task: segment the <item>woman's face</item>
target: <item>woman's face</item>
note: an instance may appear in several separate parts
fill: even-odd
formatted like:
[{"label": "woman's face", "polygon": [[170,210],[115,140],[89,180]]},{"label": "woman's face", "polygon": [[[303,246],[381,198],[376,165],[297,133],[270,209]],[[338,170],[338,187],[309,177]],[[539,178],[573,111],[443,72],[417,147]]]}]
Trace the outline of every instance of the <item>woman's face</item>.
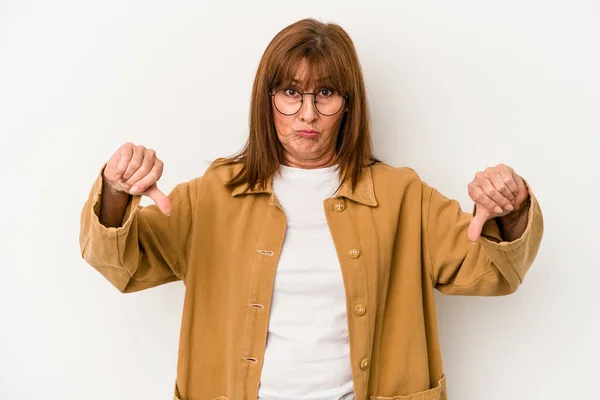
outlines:
[{"label": "woman's face", "polygon": [[[307,94],[304,98],[301,109],[295,114],[288,116],[281,113],[273,106],[274,122],[278,137],[284,149],[285,165],[292,167],[311,169],[331,166],[336,164],[336,142],[341,122],[345,111],[343,109],[333,116],[326,116],[321,114],[316,110],[313,96]],[[308,92],[315,93],[323,88],[317,87],[306,87],[307,63],[303,60],[299,65],[295,78],[293,89],[299,92]]]}]

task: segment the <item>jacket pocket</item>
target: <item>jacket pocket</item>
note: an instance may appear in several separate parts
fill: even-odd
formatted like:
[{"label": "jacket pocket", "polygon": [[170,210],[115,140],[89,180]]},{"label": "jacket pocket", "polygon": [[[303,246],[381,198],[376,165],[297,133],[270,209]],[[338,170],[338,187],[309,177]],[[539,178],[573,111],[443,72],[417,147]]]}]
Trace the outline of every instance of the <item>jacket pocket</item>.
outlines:
[{"label": "jacket pocket", "polygon": [[[173,398],[173,400],[184,400],[182,399],[181,399],[178,388],[177,383],[175,383],[174,393]],[[228,397],[224,396],[219,396],[213,399],[214,400],[228,400]]]},{"label": "jacket pocket", "polygon": [[445,376],[442,376],[438,383],[437,387],[424,391],[408,395],[396,396],[370,396],[370,400],[447,400],[446,383]]},{"label": "jacket pocket", "polygon": [[181,400],[178,388],[177,382],[175,382],[174,389],[174,391],[173,400]]}]

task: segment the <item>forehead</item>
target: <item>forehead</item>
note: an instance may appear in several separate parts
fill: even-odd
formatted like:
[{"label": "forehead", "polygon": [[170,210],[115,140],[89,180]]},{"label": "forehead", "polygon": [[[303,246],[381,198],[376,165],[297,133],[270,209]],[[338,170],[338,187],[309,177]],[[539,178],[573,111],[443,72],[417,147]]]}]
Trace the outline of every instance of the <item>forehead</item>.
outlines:
[{"label": "forehead", "polygon": [[298,64],[293,75],[293,80],[297,82],[305,82],[310,79],[311,75],[310,67],[306,59],[302,59]]},{"label": "forehead", "polygon": [[330,78],[329,74],[319,65],[311,65],[304,59],[298,63],[296,68],[291,68],[289,72],[288,80],[290,84],[307,87],[306,86],[312,85],[312,86],[329,82]]}]

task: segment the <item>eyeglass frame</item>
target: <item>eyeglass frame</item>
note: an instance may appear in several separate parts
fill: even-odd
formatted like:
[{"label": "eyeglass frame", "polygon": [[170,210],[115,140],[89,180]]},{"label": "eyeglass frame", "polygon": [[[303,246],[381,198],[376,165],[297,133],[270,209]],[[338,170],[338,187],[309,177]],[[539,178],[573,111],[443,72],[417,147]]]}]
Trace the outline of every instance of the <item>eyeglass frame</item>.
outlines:
[{"label": "eyeglass frame", "polygon": [[[285,116],[291,116],[296,114],[301,111],[304,100],[304,95],[313,95],[314,100],[313,102],[315,105],[315,110],[320,114],[324,116],[333,116],[339,113],[344,107],[346,101],[349,97],[349,95],[343,95],[342,97],[343,101],[341,106],[339,110],[332,114],[324,114],[320,112],[317,106],[317,98],[316,100],[317,93],[307,92],[301,93],[303,92],[298,92],[301,96],[300,106],[298,110],[291,114],[286,114],[280,111],[275,104],[273,104],[275,109],[281,114]],[[277,93],[288,89],[289,88],[284,88],[276,91],[275,92],[271,91],[269,92],[269,96],[273,98]],[[332,90],[339,92],[337,90]]]}]

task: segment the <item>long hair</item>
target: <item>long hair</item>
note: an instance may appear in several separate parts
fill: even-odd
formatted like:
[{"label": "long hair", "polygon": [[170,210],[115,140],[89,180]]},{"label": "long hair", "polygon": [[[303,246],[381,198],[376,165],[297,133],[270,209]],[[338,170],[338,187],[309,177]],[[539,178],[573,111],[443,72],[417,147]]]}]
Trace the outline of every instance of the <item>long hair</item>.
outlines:
[{"label": "long hair", "polygon": [[242,151],[231,157],[224,159],[220,165],[241,163],[242,167],[238,174],[226,184],[230,190],[246,184],[249,189],[260,188],[264,189],[268,180],[279,168],[284,161],[284,149],[278,138],[274,123],[273,108],[270,93],[276,89],[293,81],[298,66],[303,59],[307,60],[308,70],[308,83],[327,78],[328,85],[348,96],[345,104],[336,144],[336,156],[339,168],[338,172],[342,183],[349,179],[354,190],[364,168],[378,161],[373,155],[370,128],[370,117],[366,99],[366,92],[361,67],[352,41],[349,36],[339,25],[331,23],[322,23],[314,19],[303,19],[286,27],[277,34],[268,45],[260,61],[253,85],[249,124],[249,137]]}]

